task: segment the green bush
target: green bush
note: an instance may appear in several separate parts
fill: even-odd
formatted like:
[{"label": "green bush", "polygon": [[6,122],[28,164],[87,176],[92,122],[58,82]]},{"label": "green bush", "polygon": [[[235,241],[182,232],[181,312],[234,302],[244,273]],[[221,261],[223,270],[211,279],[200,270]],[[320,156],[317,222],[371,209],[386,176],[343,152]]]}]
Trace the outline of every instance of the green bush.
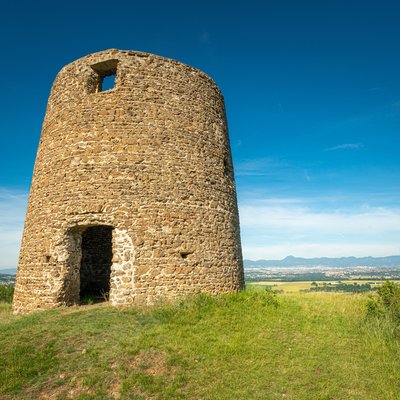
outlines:
[{"label": "green bush", "polygon": [[11,303],[13,298],[14,291],[14,287],[12,286],[10,286],[0,285],[0,302],[2,302]]},{"label": "green bush", "polygon": [[368,316],[373,317],[380,319],[386,319],[390,323],[394,324],[396,334],[400,336],[400,285],[390,281],[385,281],[380,288],[376,291],[377,295],[371,298],[367,304],[367,312]]}]

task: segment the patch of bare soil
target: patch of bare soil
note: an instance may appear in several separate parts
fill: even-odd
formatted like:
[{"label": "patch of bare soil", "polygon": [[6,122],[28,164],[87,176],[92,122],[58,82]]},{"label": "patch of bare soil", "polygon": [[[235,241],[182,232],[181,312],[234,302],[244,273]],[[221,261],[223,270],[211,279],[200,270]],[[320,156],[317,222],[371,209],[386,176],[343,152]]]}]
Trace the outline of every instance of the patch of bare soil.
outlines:
[{"label": "patch of bare soil", "polygon": [[134,356],[129,365],[137,371],[151,375],[170,375],[172,371],[168,366],[166,360],[167,356],[165,352],[154,349],[145,349],[147,350],[142,350]]}]

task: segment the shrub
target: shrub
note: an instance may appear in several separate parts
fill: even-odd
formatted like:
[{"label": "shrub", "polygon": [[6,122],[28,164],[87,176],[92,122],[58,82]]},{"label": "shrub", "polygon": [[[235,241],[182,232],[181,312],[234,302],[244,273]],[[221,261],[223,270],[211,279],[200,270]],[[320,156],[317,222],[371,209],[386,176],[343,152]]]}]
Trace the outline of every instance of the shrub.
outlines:
[{"label": "shrub", "polygon": [[10,286],[0,285],[0,302],[2,302],[11,303],[13,298],[14,291],[14,287],[12,286]]},{"label": "shrub", "polygon": [[370,298],[369,302],[367,304],[367,312],[368,316],[373,317],[380,319],[386,319],[394,325],[396,333],[400,335],[400,286],[390,281],[386,281],[378,288],[376,296]]}]

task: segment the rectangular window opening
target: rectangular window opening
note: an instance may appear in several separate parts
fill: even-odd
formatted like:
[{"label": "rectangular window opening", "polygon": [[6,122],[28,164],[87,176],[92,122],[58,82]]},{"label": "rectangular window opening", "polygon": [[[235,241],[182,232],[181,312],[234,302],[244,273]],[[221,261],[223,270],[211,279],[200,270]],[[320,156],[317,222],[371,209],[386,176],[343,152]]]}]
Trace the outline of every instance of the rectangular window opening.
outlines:
[{"label": "rectangular window opening", "polygon": [[102,78],[101,86],[99,91],[103,91],[102,92],[113,89],[115,85],[115,78],[116,76],[114,72],[113,74],[106,76]]},{"label": "rectangular window opening", "polygon": [[118,60],[112,59],[95,64],[90,67],[96,72],[97,76],[97,92],[103,92],[111,90],[115,87],[115,83],[117,71]]}]

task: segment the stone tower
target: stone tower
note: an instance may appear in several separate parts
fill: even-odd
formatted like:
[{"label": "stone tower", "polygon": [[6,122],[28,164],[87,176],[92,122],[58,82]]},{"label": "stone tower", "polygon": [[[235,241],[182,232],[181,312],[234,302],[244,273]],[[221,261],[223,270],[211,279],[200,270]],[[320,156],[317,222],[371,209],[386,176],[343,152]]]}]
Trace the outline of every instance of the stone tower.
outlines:
[{"label": "stone tower", "polygon": [[[16,313],[79,303],[85,295],[106,296],[113,305],[141,302],[150,303],[163,298],[173,298],[199,292],[214,294],[238,291],[244,284],[236,193],[223,97],[213,80],[201,71],[176,61],[145,53],[112,49],[86,56],[64,67],[55,79],[48,103],[35,164],[21,248],[13,308]],[[107,90],[105,83],[110,77],[115,79],[113,87]]]}]

